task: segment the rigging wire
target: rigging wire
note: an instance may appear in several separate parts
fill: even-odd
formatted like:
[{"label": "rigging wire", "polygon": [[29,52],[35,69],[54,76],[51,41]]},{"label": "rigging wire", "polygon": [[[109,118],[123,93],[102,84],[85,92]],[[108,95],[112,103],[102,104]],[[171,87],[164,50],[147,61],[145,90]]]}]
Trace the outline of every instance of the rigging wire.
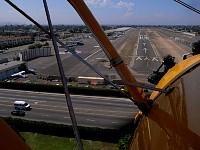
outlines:
[{"label": "rigging wire", "polygon": [[[117,86],[106,77],[103,75],[95,68],[86,61],[81,57],[73,50],[72,50],[69,48],[62,42],[57,38],[55,36],[55,40],[62,46],[71,53],[78,59],[87,66],[103,78],[110,84],[114,87],[119,91],[122,93],[132,101],[135,102],[132,97],[123,91]],[[33,23],[44,32],[50,36],[52,35],[42,26],[28,15],[13,3],[9,0],[4,0],[9,4],[15,9],[19,12],[25,17]]]},{"label": "rigging wire", "polygon": [[193,11],[199,14],[200,14],[200,10],[197,9],[185,3],[180,0],[173,0],[176,2],[180,4]]},{"label": "rigging wire", "polygon": [[53,29],[49,12],[46,0],[43,0],[43,2],[45,10],[48,23],[50,31],[51,36],[49,37],[51,37],[55,52],[59,69],[62,81],[65,94],[66,100],[68,106],[69,112],[71,119],[74,132],[75,137],[76,139],[77,145],[79,150],[83,150],[83,144],[82,144],[78,129],[75,115],[73,107],[70,96],[67,85],[67,81],[66,80],[64,71],[61,60],[59,53],[59,52]]},{"label": "rigging wire", "polygon": [[[74,51],[69,48],[62,42],[56,37],[55,36],[55,40],[62,46],[71,53],[84,64],[103,78],[110,84],[123,94],[128,98],[134,103],[137,101],[133,99],[130,95],[123,91],[116,85],[108,79],[108,78],[101,74],[101,72],[100,72],[86,61],[81,57]],[[9,4],[16,10],[29,20],[33,23],[44,32],[50,36],[51,36],[51,35],[47,29],[46,29],[37,22],[22,10],[9,0],[4,0]],[[149,89],[156,91],[162,92],[166,93],[166,91],[162,89],[156,88],[154,87],[156,86],[152,86],[142,83],[128,83],[130,85],[136,87],[144,88]],[[127,81],[125,82],[127,83]]]}]

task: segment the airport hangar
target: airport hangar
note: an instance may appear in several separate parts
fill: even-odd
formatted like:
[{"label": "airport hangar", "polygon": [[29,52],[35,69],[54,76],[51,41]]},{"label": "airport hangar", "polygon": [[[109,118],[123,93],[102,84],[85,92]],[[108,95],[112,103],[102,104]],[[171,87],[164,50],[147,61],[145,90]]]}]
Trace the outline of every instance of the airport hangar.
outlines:
[{"label": "airport hangar", "polygon": [[28,67],[26,61],[30,60],[35,58],[48,56],[52,55],[52,53],[51,48],[47,47],[49,48],[44,47],[46,48],[34,49],[26,50],[22,52],[19,53],[19,55],[20,61],[9,61],[8,58],[1,58],[0,61],[0,81],[2,81],[10,78],[12,74],[19,72],[20,72],[19,67],[25,65],[27,69]]}]

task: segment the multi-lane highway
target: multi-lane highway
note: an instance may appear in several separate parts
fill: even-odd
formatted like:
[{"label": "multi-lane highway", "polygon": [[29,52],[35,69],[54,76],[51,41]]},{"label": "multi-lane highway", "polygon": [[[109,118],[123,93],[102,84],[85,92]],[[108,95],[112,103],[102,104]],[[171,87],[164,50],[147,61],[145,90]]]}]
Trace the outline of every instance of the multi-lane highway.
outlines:
[{"label": "multi-lane highway", "polygon": [[[78,126],[98,127],[103,128],[118,128],[130,122],[138,111],[137,107],[129,99],[123,98],[117,98],[105,97],[93,96],[75,95],[71,95],[71,99],[73,104]],[[11,111],[14,110],[14,101],[18,100],[25,101],[31,104],[32,110],[26,111],[27,115],[21,118],[27,119],[34,120],[51,122],[71,125],[71,123],[66,101],[64,94],[48,93],[37,92],[14,90],[0,89],[0,116],[8,116],[15,117],[11,115]]]}]

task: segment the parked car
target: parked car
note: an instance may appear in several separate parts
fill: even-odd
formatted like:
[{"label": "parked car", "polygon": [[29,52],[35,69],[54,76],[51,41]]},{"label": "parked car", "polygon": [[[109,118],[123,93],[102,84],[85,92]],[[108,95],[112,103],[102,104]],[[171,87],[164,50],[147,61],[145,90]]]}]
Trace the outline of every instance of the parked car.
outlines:
[{"label": "parked car", "polygon": [[26,115],[25,111],[21,110],[15,110],[11,112],[12,115],[17,116],[25,116]]}]

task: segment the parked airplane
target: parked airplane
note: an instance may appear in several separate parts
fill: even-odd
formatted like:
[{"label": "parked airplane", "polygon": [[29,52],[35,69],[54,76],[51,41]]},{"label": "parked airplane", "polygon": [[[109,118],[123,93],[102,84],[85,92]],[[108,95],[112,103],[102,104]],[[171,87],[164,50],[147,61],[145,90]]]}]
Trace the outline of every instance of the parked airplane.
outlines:
[{"label": "parked airplane", "polygon": [[35,75],[37,74],[35,73],[37,73],[34,69],[30,68],[24,72],[27,73],[25,74],[31,73]]},{"label": "parked airplane", "polygon": [[21,71],[17,73],[11,75],[11,77],[14,77],[12,78],[16,77],[20,78],[20,77],[24,78],[28,76],[25,74],[25,71]]},{"label": "parked airplane", "polygon": [[85,44],[81,41],[67,41],[66,44],[68,46],[80,46]]}]

